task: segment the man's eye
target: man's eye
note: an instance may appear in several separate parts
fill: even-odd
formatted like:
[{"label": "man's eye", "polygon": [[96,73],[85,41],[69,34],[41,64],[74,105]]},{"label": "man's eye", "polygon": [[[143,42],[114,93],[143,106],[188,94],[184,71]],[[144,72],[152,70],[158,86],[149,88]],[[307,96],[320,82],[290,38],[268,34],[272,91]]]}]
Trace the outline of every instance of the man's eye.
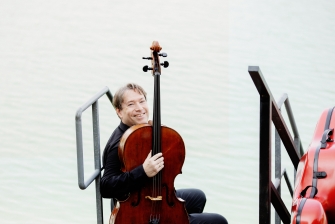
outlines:
[{"label": "man's eye", "polygon": [[129,107],[134,105],[135,104],[131,103],[127,105],[129,106]]}]

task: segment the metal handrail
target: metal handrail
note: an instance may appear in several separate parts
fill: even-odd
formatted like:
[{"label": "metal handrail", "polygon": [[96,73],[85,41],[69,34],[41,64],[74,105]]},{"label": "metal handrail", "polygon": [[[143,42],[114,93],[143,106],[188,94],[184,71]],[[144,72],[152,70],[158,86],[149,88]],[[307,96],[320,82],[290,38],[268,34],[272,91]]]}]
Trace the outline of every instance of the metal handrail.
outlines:
[{"label": "metal handrail", "polygon": [[[259,67],[257,66],[249,66],[248,71],[260,95],[260,110],[259,155],[260,156],[259,163],[260,173],[259,186],[259,224],[269,224],[271,221],[271,202],[284,224],[290,223],[290,214],[285,206],[277,189],[273,184],[271,180],[271,123],[275,124],[276,131],[280,137],[283,143],[295,169],[297,168],[300,158],[297,152],[295,142],[293,140],[279,109],[265,80]],[[296,128],[295,123],[292,122],[293,125],[295,130]],[[300,142],[300,140],[296,142]]]},{"label": "metal handrail", "polygon": [[[100,191],[101,168],[100,145],[99,117],[98,101],[105,93],[112,104],[113,97],[110,92],[108,87],[104,87],[103,89],[96,94],[79,108],[76,113],[75,119],[76,123],[76,134],[77,156],[78,184],[80,189],[85,190],[95,179],[96,191],[96,195],[97,217],[97,224],[103,224],[103,218],[102,199]],[[91,175],[85,180],[84,171],[83,145],[82,129],[82,125],[81,118],[83,112],[92,105],[92,115],[93,129],[94,151],[94,159],[95,169]]]},{"label": "metal handrail", "polygon": [[[293,196],[293,192],[292,187],[285,168],[283,172],[281,172],[281,140],[277,130],[276,128],[275,135],[275,173],[276,183],[275,186],[277,190],[279,195],[281,195],[281,188],[280,184],[282,176],[284,175],[285,179],[291,195],[292,198]],[[290,123],[294,136],[294,141],[295,147],[300,158],[304,153],[304,152],[299,134],[295,121],[289,100],[288,96],[285,92],[280,99],[277,102],[278,109],[281,111],[281,108],[284,103],[286,110]],[[275,214],[275,224],[280,224],[281,220],[277,212]],[[294,181],[295,183],[296,170],[294,170]],[[276,185],[277,183],[278,185],[277,187]]]},{"label": "metal handrail", "polygon": [[274,187],[278,190],[279,187],[280,189],[281,182],[281,178],[284,176],[286,182],[288,186],[288,188],[290,192],[291,197],[293,197],[293,189],[288,177],[288,175],[286,171],[286,169],[284,169],[281,174],[280,177],[275,179]]},{"label": "metal handrail", "polygon": [[300,150],[296,151],[298,152],[300,158],[304,153],[303,146],[302,146],[300,137],[297,126],[296,125],[294,117],[291,106],[289,100],[288,95],[285,93],[284,93],[277,103],[277,104],[280,111],[283,104],[284,104],[290,122],[294,137],[294,141],[296,145],[296,148]]}]

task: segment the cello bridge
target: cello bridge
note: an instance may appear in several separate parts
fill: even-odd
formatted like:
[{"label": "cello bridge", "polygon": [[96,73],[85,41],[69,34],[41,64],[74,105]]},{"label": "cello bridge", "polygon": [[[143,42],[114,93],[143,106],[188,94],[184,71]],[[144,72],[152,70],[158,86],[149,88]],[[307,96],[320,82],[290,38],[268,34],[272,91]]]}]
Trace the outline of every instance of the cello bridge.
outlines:
[{"label": "cello bridge", "polygon": [[145,196],[146,199],[150,199],[152,201],[161,201],[162,200],[162,196],[153,197],[149,196]]}]

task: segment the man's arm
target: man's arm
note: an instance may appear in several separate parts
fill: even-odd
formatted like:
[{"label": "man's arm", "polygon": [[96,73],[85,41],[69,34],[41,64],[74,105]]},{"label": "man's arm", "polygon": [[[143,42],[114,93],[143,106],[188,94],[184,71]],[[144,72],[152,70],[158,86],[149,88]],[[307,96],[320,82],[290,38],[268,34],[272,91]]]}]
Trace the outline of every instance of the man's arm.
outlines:
[{"label": "man's arm", "polygon": [[161,152],[151,157],[151,150],[149,153],[143,164],[139,165],[134,169],[128,172],[121,172],[121,164],[119,160],[118,153],[118,141],[115,145],[115,141],[114,144],[108,144],[105,150],[106,155],[104,155],[104,165],[105,169],[104,174],[101,180],[101,185],[100,189],[102,197],[107,198],[124,198],[128,193],[140,188],[147,179],[154,176],[161,170],[164,168],[164,159]]},{"label": "man's arm", "polygon": [[143,168],[142,164],[137,167],[129,172],[122,172],[120,169],[121,165],[118,157],[117,148],[109,149],[108,152],[105,163],[105,169],[104,174],[101,180],[101,185],[100,190],[103,198],[122,198],[130,192],[139,188],[148,178]]}]

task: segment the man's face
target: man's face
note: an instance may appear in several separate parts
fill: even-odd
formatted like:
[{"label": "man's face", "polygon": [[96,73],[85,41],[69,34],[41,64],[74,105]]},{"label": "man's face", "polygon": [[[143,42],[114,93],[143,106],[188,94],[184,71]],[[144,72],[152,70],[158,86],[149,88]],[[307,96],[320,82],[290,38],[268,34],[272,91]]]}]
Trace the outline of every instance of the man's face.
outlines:
[{"label": "man's face", "polygon": [[117,109],[116,111],[118,115],[123,123],[129,126],[132,126],[138,124],[148,123],[149,113],[149,111],[145,97],[141,94],[133,90],[127,90],[124,94],[123,99],[122,108],[121,110]]}]

